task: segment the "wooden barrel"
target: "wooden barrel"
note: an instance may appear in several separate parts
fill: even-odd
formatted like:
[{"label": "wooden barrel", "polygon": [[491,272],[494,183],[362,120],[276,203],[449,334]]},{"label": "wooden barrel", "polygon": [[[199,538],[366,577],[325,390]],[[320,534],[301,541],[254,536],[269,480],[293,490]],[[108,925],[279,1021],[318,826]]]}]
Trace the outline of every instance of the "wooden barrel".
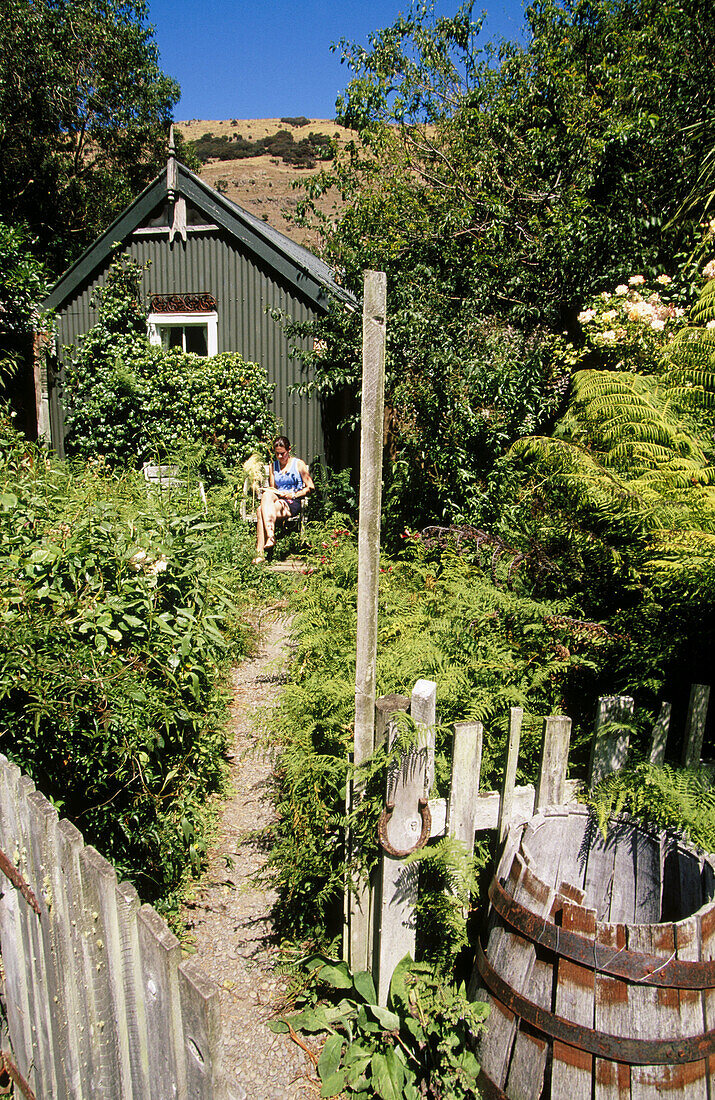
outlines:
[{"label": "wooden barrel", "polygon": [[493,1008],[480,1047],[481,1087],[484,1097],[514,1100],[646,1100],[664,1096],[711,1100],[715,1093],[715,860],[697,852],[679,837],[651,831],[625,817],[612,822],[605,840],[585,807],[557,807],[541,811],[525,825],[511,830],[490,891],[491,906],[482,944],[478,944],[472,998],[489,1000]]}]

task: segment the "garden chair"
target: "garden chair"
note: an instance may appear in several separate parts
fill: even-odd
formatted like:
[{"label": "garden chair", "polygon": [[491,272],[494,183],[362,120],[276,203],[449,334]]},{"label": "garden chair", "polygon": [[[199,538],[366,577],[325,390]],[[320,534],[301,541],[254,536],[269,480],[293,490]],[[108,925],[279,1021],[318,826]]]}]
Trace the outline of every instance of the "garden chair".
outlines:
[{"label": "garden chair", "polygon": [[[185,490],[190,486],[187,477],[183,476],[179,466],[172,464],[154,464],[146,462],[142,467],[142,472],[147,486],[156,487],[161,492],[169,493],[173,490]],[[203,510],[207,511],[207,499],[204,485],[202,481],[196,480],[196,486],[201,502]]]}]

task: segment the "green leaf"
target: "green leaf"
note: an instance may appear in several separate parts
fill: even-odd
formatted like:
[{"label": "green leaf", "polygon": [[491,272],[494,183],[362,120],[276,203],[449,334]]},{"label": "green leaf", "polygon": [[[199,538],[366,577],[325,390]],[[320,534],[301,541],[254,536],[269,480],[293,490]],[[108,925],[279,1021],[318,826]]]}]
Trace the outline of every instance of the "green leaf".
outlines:
[{"label": "green leaf", "polygon": [[267,1021],[267,1025],[271,1031],[277,1034],[287,1034],[289,1031],[288,1023],[281,1019]]},{"label": "green leaf", "polygon": [[339,1096],[342,1092],[345,1086],[345,1071],[339,1071],[322,1080],[322,1084],[320,1096],[324,1098],[330,1098]]},{"label": "green leaf", "polygon": [[374,1004],[377,1000],[377,995],[372,975],[367,971],[359,971],[353,977],[353,984],[356,991],[367,1003]]},{"label": "green leaf", "polygon": [[471,1051],[465,1050],[455,1060],[460,1069],[471,1077],[475,1082],[480,1069],[480,1064],[477,1058]]},{"label": "green leaf", "polygon": [[402,1100],[405,1080],[405,1071],[392,1048],[388,1048],[384,1055],[378,1053],[372,1057],[372,1080],[375,1091],[382,1100]]},{"label": "green leaf", "polygon": [[397,1014],[386,1008],[374,1004],[370,1004],[367,1009],[373,1014],[384,1029],[390,1031],[394,1031],[399,1030],[400,1024],[400,1018]]},{"label": "green leaf", "polygon": [[326,1010],[322,1005],[316,1007],[307,1009],[289,1018],[291,1024],[296,1031],[319,1032],[329,1030],[330,1026]]},{"label": "green leaf", "polygon": [[348,968],[346,962],[332,963],[320,956],[315,956],[306,963],[308,969],[319,969],[319,980],[338,989],[351,989],[354,984]]},{"label": "green leaf", "polygon": [[335,1033],[328,1036],[324,1044],[318,1063],[317,1067],[321,1080],[325,1082],[329,1078],[336,1073],[340,1064],[344,1039],[340,1034]]},{"label": "green leaf", "polygon": [[404,956],[396,966],[391,979],[388,1000],[388,1004],[395,1008],[401,1009],[406,1013],[409,1008],[409,991],[407,985],[407,977],[415,963],[409,954]]}]

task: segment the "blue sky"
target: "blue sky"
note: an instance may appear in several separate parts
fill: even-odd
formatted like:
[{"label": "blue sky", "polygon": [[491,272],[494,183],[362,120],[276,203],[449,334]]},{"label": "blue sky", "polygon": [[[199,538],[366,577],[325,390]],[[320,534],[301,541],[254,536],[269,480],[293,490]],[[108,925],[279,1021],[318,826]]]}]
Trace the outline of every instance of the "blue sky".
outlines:
[{"label": "blue sky", "polygon": [[[269,118],[301,114],[313,118],[333,118],[336,96],[349,80],[349,72],[329,46],[343,37],[366,45],[368,33],[391,24],[400,11],[406,12],[410,4],[393,0],[256,0],[205,0],[200,5],[193,0],[149,0],[150,21],[155,27],[162,69],[180,83],[183,95],[174,115],[179,120],[194,119]],[[485,37],[519,38],[524,18],[521,0],[489,0]],[[436,7],[441,14],[451,14],[458,5],[441,0]]]}]

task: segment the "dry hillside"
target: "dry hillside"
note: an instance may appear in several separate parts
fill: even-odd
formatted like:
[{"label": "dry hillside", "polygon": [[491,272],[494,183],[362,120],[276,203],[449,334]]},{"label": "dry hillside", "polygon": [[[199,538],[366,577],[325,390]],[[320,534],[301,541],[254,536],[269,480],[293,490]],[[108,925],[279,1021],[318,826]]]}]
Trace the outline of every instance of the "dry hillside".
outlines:
[{"label": "dry hillside", "polygon": [[[313,168],[295,167],[272,155],[259,155],[229,160],[210,158],[202,167],[200,174],[210,184],[220,190],[231,200],[298,242],[312,248],[319,248],[318,238],[290,220],[300,196],[295,183],[321,170],[320,162]],[[218,138],[233,138],[237,135],[249,142],[256,142],[282,131],[289,131],[296,143],[312,134],[321,135],[344,142],[350,140],[351,132],[329,120],[308,120],[302,125],[277,119],[233,120],[193,120],[177,123],[177,129],[187,141],[196,141],[208,133]],[[334,213],[337,207],[335,199],[325,199],[322,208],[326,213]]]}]

